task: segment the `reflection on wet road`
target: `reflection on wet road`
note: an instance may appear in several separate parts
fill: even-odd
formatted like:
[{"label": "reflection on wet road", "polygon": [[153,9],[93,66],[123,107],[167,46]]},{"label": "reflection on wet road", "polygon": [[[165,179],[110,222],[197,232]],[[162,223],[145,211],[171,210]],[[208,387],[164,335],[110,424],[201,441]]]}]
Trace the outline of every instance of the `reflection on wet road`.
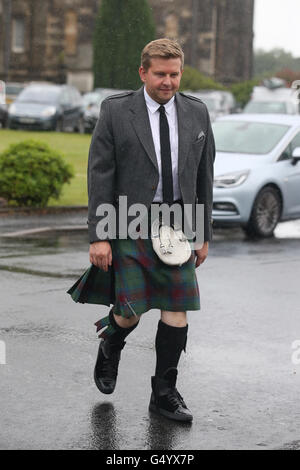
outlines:
[{"label": "reflection on wet road", "polygon": [[155,363],[154,341],[159,311],[145,313],[139,326],[128,338],[122,357],[116,391],[110,396],[101,395],[93,383],[93,371],[98,345],[93,323],[107,311],[105,306],[74,304],[65,292],[88,266],[88,242],[86,230],[38,232],[18,237],[0,237],[1,318],[0,340],[5,341],[7,352],[7,365],[0,365],[1,419],[0,448],[21,449],[218,449],[299,448],[300,408],[299,404],[300,366],[291,361],[293,340],[300,339],[299,281],[300,277],[300,225],[298,221],[278,225],[275,238],[258,241],[246,240],[241,229],[216,229],[208,260],[197,270],[201,295],[202,311],[189,313],[189,336],[186,354],[180,359],[178,388],[195,416],[192,425],[181,425],[148,413],[151,379]]}]

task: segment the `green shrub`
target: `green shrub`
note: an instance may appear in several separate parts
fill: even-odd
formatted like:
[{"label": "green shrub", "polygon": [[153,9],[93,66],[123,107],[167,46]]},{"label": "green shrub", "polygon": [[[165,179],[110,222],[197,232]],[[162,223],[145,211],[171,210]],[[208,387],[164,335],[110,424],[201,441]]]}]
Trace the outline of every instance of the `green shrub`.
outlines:
[{"label": "green shrub", "polygon": [[189,90],[196,91],[202,89],[226,90],[226,88],[221,84],[206,76],[201,73],[196,69],[190,66],[186,65],[184,67],[184,71],[182,76],[180,89],[184,91],[185,90]]},{"label": "green shrub", "polygon": [[252,91],[254,87],[255,86],[259,84],[260,80],[258,79],[255,79],[246,81],[238,83],[237,83],[231,86],[230,90],[241,107],[243,107],[247,104],[251,97]]},{"label": "green shrub", "polygon": [[9,148],[0,154],[0,197],[4,197],[10,205],[28,206],[35,207],[45,207],[50,197],[58,199],[61,193],[64,183],[69,183],[73,175],[73,170],[71,166],[65,163],[60,153],[52,149],[46,143],[30,140],[9,146]]}]

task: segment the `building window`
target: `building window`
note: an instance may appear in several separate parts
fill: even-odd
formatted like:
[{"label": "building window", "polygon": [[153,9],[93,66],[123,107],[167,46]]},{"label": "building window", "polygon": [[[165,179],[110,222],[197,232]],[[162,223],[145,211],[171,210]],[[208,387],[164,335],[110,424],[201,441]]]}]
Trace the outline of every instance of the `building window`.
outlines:
[{"label": "building window", "polygon": [[68,11],[65,15],[65,50],[66,54],[71,55],[72,55],[76,54],[77,50],[77,32],[78,28],[77,21],[77,15],[76,13],[72,11]]},{"label": "building window", "polygon": [[17,53],[21,53],[24,52],[25,48],[25,24],[24,19],[20,18],[14,18],[12,24],[12,51]]}]

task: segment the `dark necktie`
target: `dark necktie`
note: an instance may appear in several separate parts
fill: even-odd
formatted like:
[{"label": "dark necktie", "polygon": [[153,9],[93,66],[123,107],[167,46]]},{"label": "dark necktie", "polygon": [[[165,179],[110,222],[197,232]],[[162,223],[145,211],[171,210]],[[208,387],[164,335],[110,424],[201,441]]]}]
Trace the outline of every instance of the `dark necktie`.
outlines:
[{"label": "dark necktie", "polygon": [[163,202],[168,203],[173,203],[174,198],[173,193],[173,187],[172,166],[171,151],[170,144],[169,127],[167,117],[165,112],[165,108],[162,104],[159,109],[160,115],[160,135],[161,157],[162,175],[163,197]]}]

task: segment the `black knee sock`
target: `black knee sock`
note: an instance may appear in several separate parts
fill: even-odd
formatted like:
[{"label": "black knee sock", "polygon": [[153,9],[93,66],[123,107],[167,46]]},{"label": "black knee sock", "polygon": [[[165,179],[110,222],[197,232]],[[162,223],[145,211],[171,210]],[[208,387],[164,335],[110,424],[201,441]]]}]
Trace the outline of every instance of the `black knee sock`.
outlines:
[{"label": "black knee sock", "polygon": [[159,320],[155,343],[157,358],[155,374],[158,377],[163,377],[164,373],[168,368],[173,367],[177,368],[181,353],[182,350],[185,349],[187,337],[188,325],[184,327],[175,327],[168,325]]},{"label": "black knee sock", "polygon": [[112,335],[108,337],[109,342],[112,344],[122,344],[127,336],[136,328],[139,322],[132,326],[127,328],[124,328],[118,325],[114,317],[112,309],[109,314],[109,321],[110,323],[113,327],[115,331]]}]

